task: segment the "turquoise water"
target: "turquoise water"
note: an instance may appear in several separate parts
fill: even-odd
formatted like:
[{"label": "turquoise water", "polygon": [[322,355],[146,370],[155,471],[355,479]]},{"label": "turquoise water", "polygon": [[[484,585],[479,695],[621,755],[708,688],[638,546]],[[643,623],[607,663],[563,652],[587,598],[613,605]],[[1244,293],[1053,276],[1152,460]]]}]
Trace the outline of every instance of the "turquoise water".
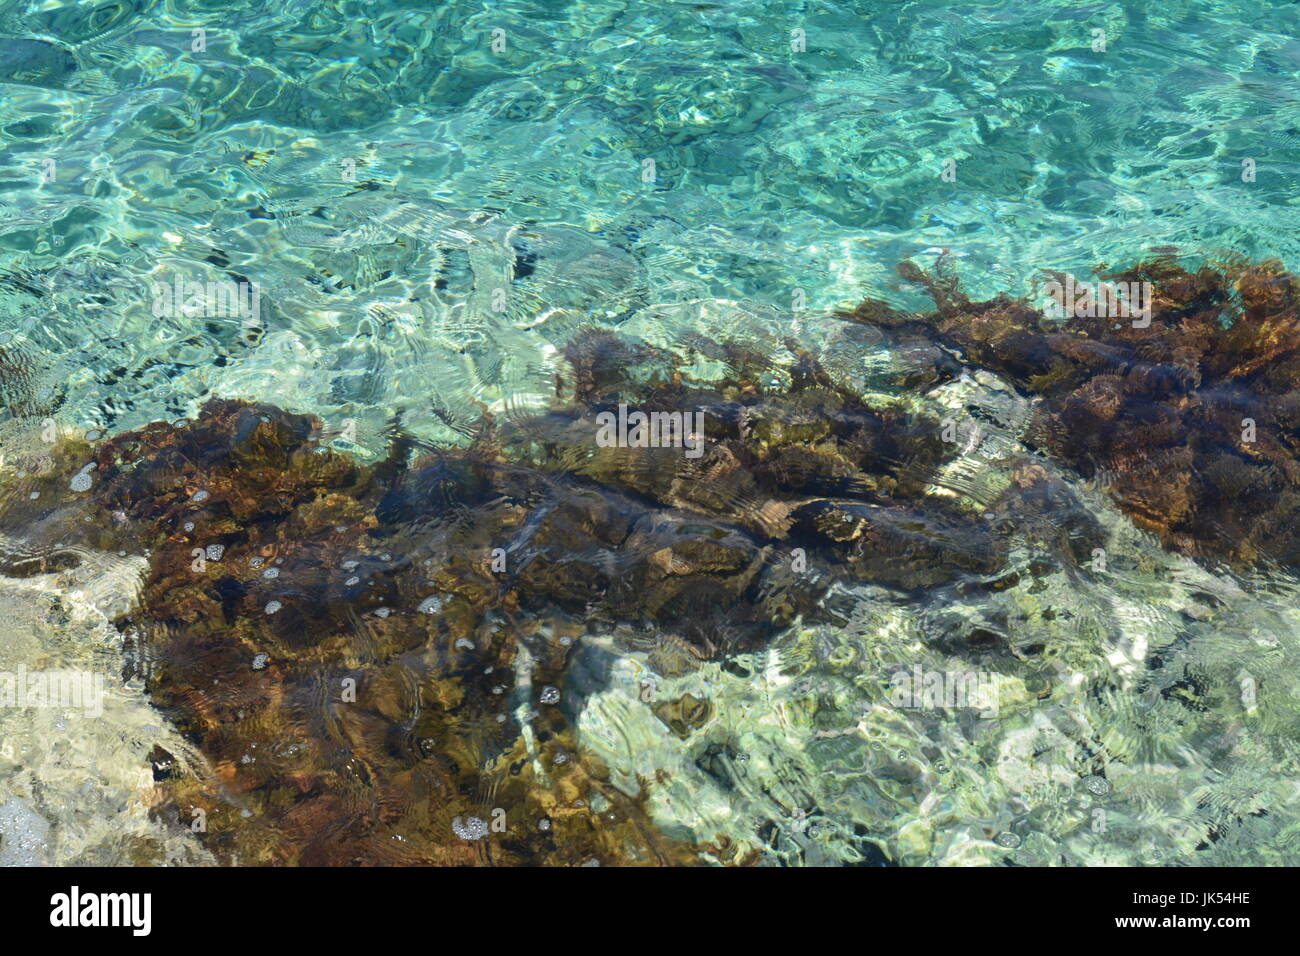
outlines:
[{"label": "turquoise water", "polygon": [[[1027,293],[1043,268],[1085,273],[1172,247],[1186,257],[1272,257],[1300,269],[1300,6],[1255,2],[1061,3],[515,2],[37,3],[0,1],[0,346],[31,365],[36,399],[63,427],[112,433],[189,415],[214,394],[264,401],[319,415],[340,433],[336,445],[369,460],[382,456],[393,416],[427,441],[457,441],[482,411],[540,407],[553,390],[558,348],[589,322],[617,327],[674,350],[696,335],[738,337],[766,348],[791,332],[835,355],[837,329],[823,315],[870,295],[915,308],[923,301],[894,278],[895,263],[948,251],[971,294]],[[1276,574],[1249,588],[1164,553],[1094,494],[1088,503],[1132,547],[1121,577],[1089,592],[1058,581],[1049,597],[1096,627],[1041,618],[1045,597],[1015,592],[994,602],[1021,645],[1043,635],[1095,686],[1038,726],[1029,689],[1010,693],[1031,709],[983,734],[958,734],[957,721],[882,711],[885,693],[864,668],[923,658],[941,670],[957,665],[924,638],[937,616],[990,613],[989,607],[903,607],[877,592],[859,594],[863,632],[794,633],[751,664],[766,682],[744,681],[715,664],[679,680],[717,703],[715,731],[746,741],[748,772],[788,796],[716,786],[699,769],[704,737],[681,745],[634,711],[616,681],[635,686],[644,663],[627,653],[581,717],[589,746],[627,775],[672,767],[675,782],[654,796],[656,818],[672,832],[753,834],[804,803],[822,824],[818,839],[799,826],[766,847],[771,860],[814,863],[864,860],[864,834],[893,863],[1296,862],[1294,669],[1300,650],[1294,580]],[[1253,725],[1225,702],[1189,712],[1139,674],[1159,650],[1168,669],[1231,690],[1243,670],[1284,690]],[[247,280],[261,291],[258,315],[158,315],[155,284]],[[1079,785],[1083,741],[1105,740],[1128,763],[1100,795]],[[1004,392],[981,380],[938,401],[1014,407]],[[1051,770],[1028,766],[1045,747],[1070,752]],[[1102,798],[1113,819],[1110,840],[1092,828]],[[112,860],[89,836],[61,847]],[[128,763],[138,748],[117,733],[113,752]],[[32,416],[10,415],[12,449]],[[45,815],[71,833],[55,799]]]},{"label": "turquoise water", "polygon": [[[5,300],[5,327],[59,364],[49,380],[76,413],[106,428],[177,414],[222,380],[252,387],[266,369],[257,336],[331,351],[332,393],[319,407],[365,414],[400,399],[421,405],[436,388],[448,404],[477,389],[527,391],[541,377],[532,356],[583,318],[620,319],[639,306],[721,297],[788,309],[798,288],[812,310],[850,304],[868,292],[887,295],[894,262],[932,248],[952,248],[973,291],[1022,290],[1037,271],[1128,261],[1157,246],[1296,261],[1295,197],[1300,176],[1300,12],[1288,4],[685,4],[171,4],[4,4],[1,200],[7,272],[22,279]],[[243,275],[266,291],[266,328],[151,320],[149,283],[176,273],[223,279],[223,271]],[[471,355],[496,354],[437,386],[428,371],[468,342]],[[508,322],[491,314],[487,289],[509,283]],[[1241,182],[1243,158],[1257,161],[1256,182]],[[1106,52],[1093,52],[1093,28],[1106,30]],[[208,31],[205,52],[190,50],[198,28]],[[792,30],[804,30],[806,52],[792,51]],[[644,161],[655,161],[655,182],[642,182]],[[956,161],[956,182],[941,178],[948,159]],[[55,180],[41,183],[44,162],[53,159]]]}]

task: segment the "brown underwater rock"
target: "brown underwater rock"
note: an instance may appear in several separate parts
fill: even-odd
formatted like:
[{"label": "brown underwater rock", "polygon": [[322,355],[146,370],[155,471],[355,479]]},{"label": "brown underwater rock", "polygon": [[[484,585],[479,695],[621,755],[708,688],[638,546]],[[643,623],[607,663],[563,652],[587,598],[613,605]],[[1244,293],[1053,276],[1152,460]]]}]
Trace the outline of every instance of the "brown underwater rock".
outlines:
[{"label": "brown underwater rock", "polygon": [[[1275,262],[1205,266],[1189,273],[1168,256],[1103,277],[1107,282],[1150,283],[1151,318],[1108,314],[1047,317],[1027,301],[1004,296],[976,303],[963,296],[955,278],[941,270],[931,275],[908,261],[899,266],[900,276],[927,289],[937,310],[924,316],[906,314],[872,299],[841,318],[911,334],[926,334],[972,364],[989,369],[1042,400],[1029,440],[1089,478],[1097,478],[1137,524],[1159,536],[1166,546],[1192,556],[1242,564],[1259,561],[1300,564],[1300,281]],[[1071,280],[1054,275],[1061,287]]]},{"label": "brown underwater rock", "polygon": [[[155,773],[167,797],[159,815],[196,832],[220,860],[248,864],[660,864],[749,862],[724,841],[695,847],[658,832],[645,809],[651,781],[626,794],[581,749],[565,679],[590,633],[616,623],[644,634],[647,643],[698,660],[758,645],[795,620],[838,620],[825,599],[836,583],[870,581],[909,591],[954,583],[995,587],[1013,542],[1041,538],[1059,559],[1073,564],[1098,538],[1086,516],[1040,532],[1045,516],[1079,511],[1067,489],[1041,468],[1022,467],[999,501],[978,507],[935,492],[931,480],[955,450],[939,439],[940,423],[897,406],[873,407],[836,385],[811,357],[801,356],[781,388],[761,387],[763,357],[733,355],[735,376],[719,383],[693,382],[653,348],[593,332],[568,349],[571,374],[548,414],[484,424],[469,447],[433,448],[399,435],[387,460],[367,466],[324,445],[320,421],[265,405],[214,398],[191,421],[154,424],[66,454],[40,509],[28,502],[3,519],[67,529],[89,528],[150,557],[138,610],[119,624],[129,641],[130,670],[144,677],[152,699],[204,758],[194,762],[155,754]],[[608,446],[597,440],[600,416],[620,406],[704,416],[698,457],[679,447]],[[685,737],[711,718],[711,704],[693,699],[646,702],[672,732]],[[68,503],[73,470],[93,461],[92,481]]]}]

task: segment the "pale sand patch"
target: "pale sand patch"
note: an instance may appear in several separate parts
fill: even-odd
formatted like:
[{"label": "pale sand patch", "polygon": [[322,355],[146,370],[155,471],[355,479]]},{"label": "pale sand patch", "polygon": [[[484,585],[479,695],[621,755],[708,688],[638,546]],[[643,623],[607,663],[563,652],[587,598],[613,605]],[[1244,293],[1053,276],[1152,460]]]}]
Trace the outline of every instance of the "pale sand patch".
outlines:
[{"label": "pale sand patch", "polygon": [[213,861],[188,830],[149,819],[148,808],[158,799],[148,756],[156,744],[186,763],[192,752],[148,701],[141,680],[123,681],[123,638],[110,621],[133,603],[146,563],[145,558],[80,551],[81,565],[67,571],[18,579],[0,577],[0,672],[67,670],[87,672],[103,686],[102,714],[95,717],[90,707],[0,706],[0,865],[204,864]]}]

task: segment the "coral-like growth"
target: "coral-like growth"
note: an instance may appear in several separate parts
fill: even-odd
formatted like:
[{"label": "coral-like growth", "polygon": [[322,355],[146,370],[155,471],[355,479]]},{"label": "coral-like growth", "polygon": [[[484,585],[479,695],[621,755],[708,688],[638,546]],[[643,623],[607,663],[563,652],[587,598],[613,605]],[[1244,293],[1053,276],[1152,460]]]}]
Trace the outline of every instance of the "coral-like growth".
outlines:
[{"label": "coral-like growth", "polygon": [[[1149,291],[1150,314],[1138,316],[1085,297],[1060,320],[1049,317],[1025,300],[1003,296],[984,302],[971,302],[946,272],[926,273],[909,261],[899,265],[900,276],[925,288],[938,310],[925,316],[907,315],[873,299],[841,317],[852,321],[932,336],[971,363],[992,370],[1043,401],[1027,438],[1087,476],[1098,478],[1136,523],[1159,536],[1168,547],[1193,556],[1237,562],[1272,561],[1295,566],[1300,557],[1300,282],[1274,262],[1186,270],[1167,256],[1105,277],[1106,282]],[[1057,290],[1070,287],[1071,277],[1055,276]]]}]

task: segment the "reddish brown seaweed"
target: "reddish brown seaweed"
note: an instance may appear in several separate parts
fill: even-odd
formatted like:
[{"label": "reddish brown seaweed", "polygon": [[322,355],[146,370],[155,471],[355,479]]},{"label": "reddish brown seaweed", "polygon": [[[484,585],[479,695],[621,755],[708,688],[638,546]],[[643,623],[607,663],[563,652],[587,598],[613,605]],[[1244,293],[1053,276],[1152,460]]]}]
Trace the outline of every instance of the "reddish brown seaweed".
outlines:
[{"label": "reddish brown seaweed", "polygon": [[[1088,477],[1100,478],[1131,519],[1180,553],[1241,563],[1269,560],[1289,565],[1300,564],[1300,281],[1277,264],[1204,266],[1191,273],[1167,256],[1105,277],[1108,282],[1150,283],[1151,319],[1115,314],[1069,315],[1062,321],[1047,317],[1027,301],[1003,295],[986,302],[971,302],[949,274],[927,274],[910,262],[899,266],[901,276],[926,288],[938,310],[924,316],[905,314],[872,299],[842,317],[858,322],[932,336],[971,363],[991,370],[1043,400],[1028,439]],[[1063,287],[1068,277],[1054,276]]]},{"label": "reddish brown seaweed", "polygon": [[[93,450],[94,529],[150,556],[139,610],[121,624],[132,642],[131,669],[145,676],[152,699],[204,756],[200,764],[155,754],[155,772],[168,796],[159,814],[198,833],[221,860],[250,864],[461,863],[529,864],[746,862],[724,839],[702,848],[658,834],[643,806],[651,781],[626,795],[583,753],[572,727],[566,675],[591,630],[618,624],[695,660],[757,645],[797,618],[837,620],[829,593],[834,582],[872,581],[912,590],[958,581],[995,586],[1013,539],[1033,536],[1043,514],[1074,515],[1068,491],[1039,466],[1020,466],[1002,499],[976,508],[930,492],[935,473],[953,452],[932,418],[869,405],[836,384],[809,356],[800,357],[781,393],[760,387],[763,358],[717,347],[735,373],[724,382],[695,383],[649,347],[591,330],[568,350],[570,369],[550,413],[502,423],[486,418],[469,448],[431,448],[400,435],[387,460],[368,467],[319,443],[321,422],[268,406],[213,399],[192,422],[154,424],[116,437]],[[620,406],[705,415],[699,457],[679,447],[605,447],[596,440],[598,415]],[[712,716],[709,702],[685,697],[646,703],[671,732],[687,737]],[[1055,555],[1070,564],[1097,540],[1093,525],[1059,520]],[[82,526],[27,501],[6,517],[65,538]],[[62,496],[85,447],[67,455],[46,500]]]}]

